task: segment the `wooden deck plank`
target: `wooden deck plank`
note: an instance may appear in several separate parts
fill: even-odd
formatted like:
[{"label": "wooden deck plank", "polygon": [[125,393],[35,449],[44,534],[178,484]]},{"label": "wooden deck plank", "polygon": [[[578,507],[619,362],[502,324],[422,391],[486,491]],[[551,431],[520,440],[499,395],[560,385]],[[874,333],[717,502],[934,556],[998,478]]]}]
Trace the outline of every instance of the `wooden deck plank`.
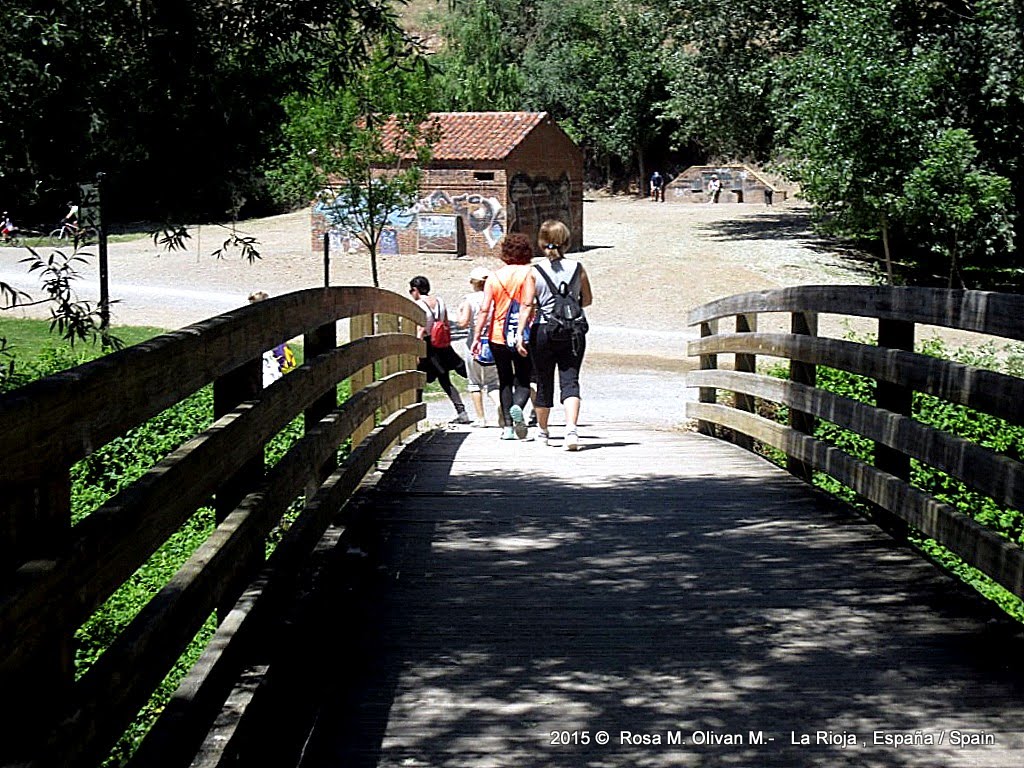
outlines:
[{"label": "wooden deck plank", "polygon": [[[752,454],[704,436],[602,423],[581,430],[586,450],[571,454],[535,443],[499,442],[496,430],[452,431],[419,439],[357,503],[358,527],[343,556],[361,558],[370,588],[350,614],[322,617],[316,641],[309,641],[310,693],[321,701],[298,762],[305,768],[328,766],[431,767],[615,766],[1018,766],[1024,764],[1024,640],[1020,631],[952,581],[857,517]],[[942,744],[874,745],[875,733],[939,740]],[[950,743],[954,732],[992,736],[994,744],[963,749]],[[626,732],[660,738],[661,744],[621,743]],[[552,744],[552,732],[562,732],[590,743]],[[704,733],[741,743],[694,743]],[[600,730],[609,733],[609,745],[594,743]],[[257,742],[248,747],[255,756],[268,747]]]}]

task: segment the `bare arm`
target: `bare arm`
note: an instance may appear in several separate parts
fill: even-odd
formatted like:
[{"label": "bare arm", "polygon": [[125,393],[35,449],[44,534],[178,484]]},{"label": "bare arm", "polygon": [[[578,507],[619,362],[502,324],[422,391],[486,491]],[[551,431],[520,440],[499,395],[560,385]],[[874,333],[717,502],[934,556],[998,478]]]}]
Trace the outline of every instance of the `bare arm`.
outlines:
[{"label": "bare arm", "polygon": [[473,352],[475,353],[478,349],[494,304],[491,281],[489,279],[485,285],[484,296],[480,310],[477,316],[474,338],[475,339]]},{"label": "bare arm", "polygon": [[535,313],[536,281],[534,270],[531,268],[523,284],[523,294],[522,307],[519,320],[519,337],[517,343],[517,350],[520,355],[525,356],[529,353],[525,346],[524,335],[530,324]]},{"label": "bare arm", "polygon": [[460,305],[458,310],[457,325],[461,328],[466,328],[469,324],[471,316],[471,309],[468,301],[463,301]]},{"label": "bare arm", "polygon": [[581,276],[580,288],[581,292],[581,300],[580,302],[582,307],[587,307],[591,305],[593,301],[593,297],[592,290],[588,275],[582,264],[580,264]]},{"label": "bare arm", "polygon": [[520,316],[520,328],[524,328],[529,327],[535,313],[536,285],[536,277],[532,268],[529,274],[523,283],[523,298],[522,303],[523,309]]},{"label": "bare arm", "polygon": [[[422,296],[417,302],[421,307],[425,306],[428,316],[428,321],[432,324],[437,305],[435,300],[431,301],[432,297],[428,296]],[[422,339],[427,335],[427,328],[423,326],[417,326],[417,338]]]}]

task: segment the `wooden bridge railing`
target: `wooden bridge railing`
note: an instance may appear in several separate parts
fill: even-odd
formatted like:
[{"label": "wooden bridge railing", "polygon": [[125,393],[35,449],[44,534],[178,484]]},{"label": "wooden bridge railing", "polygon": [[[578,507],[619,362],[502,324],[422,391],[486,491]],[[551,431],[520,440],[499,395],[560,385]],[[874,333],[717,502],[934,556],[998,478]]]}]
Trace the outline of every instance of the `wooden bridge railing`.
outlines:
[{"label": "wooden bridge railing", "polygon": [[[425,379],[414,367],[424,345],[411,334],[423,311],[405,297],[373,288],[339,287],[300,291],[244,307],[50,377],[0,397],[0,685],[9,713],[0,727],[0,765],[67,766],[98,765],[214,611],[220,615],[217,634],[142,747],[167,765],[176,751],[188,765],[188,750],[202,740],[201,713],[213,718],[234,684],[253,625],[282,598],[278,585],[307,557],[334,515],[383,453],[426,414],[420,396]],[[72,526],[70,468],[89,454],[212,382],[214,393],[214,424],[174,450],[139,479]],[[212,497],[216,512],[217,528],[78,680],[74,679],[73,643],[74,632]],[[262,353],[298,335],[304,335],[304,364],[267,388],[262,387]],[[264,445],[301,414],[305,433],[271,469],[264,466]],[[306,504],[268,560],[265,556],[267,535],[302,494]],[[372,334],[338,347],[337,322],[346,317]],[[349,380],[352,395],[339,406],[339,383]],[[351,453],[339,464],[338,449],[354,435]]]},{"label": "wooden bridge railing", "polygon": [[[921,392],[998,417],[1016,425],[1024,423],[1024,379],[913,352],[915,324],[959,329],[1019,341],[1024,339],[1024,296],[983,292],[899,287],[805,286],[731,296],[696,308],[689,315],[689,325],[699,325],[701,338],[689,343],[688,354],[699,357],[700,369],[688,375],[687,386],[699,388],[698,402],[687,403],[687,412],[704,434],[720,434],[750,448],[755,440],[785,453],[789,470],[809,483],[815,470],[828,474],[881,510],[885,527],[914,526],[1020,597],[1024,597],[1024,548],[910,484],[911,458],[936,468],[1005,506],[1020,510],[1024,504],[1024,466],[1015,459],[917,421],[911,417],[912,393]],[[816,331],[819,312],[878,319],[878,346],[816,336]],[[817,365],[871,377],[876,383],[874,407],[815,387]],[[818,418],[869,438],[875,445],[873,465],[813,437]],[[756,355],[789,359],[789,381],[755,373]],[[789,333],[758,333],[757,317],[765,313],[788,313],[791,321]],[[756,414],[757,398],[781,404],[790,409],[788,426]],[[735,354],[734,371],[718,369],[718,354]],[[735,393],[734,406],[717,402],[718,389]],[[722,318],[735,318],[735,332],[718,332]]]}]

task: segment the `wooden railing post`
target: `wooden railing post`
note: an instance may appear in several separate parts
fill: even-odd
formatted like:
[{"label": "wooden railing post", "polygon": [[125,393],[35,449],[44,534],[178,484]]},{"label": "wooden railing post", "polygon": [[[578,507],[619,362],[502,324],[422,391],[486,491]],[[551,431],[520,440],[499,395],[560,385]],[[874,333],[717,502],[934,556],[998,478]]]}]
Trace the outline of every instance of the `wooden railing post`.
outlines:
[{"label": "wooden railing post", "polygon": [[[791,334],[817,336],[817,314],[810,312],[793,312],[791,318]],[[816,366],[795,360],[790,360],[790,379],[794,382],[816,387]],[[816,419],[810,414],[791,409],[789,415],[789,427],[801,433],[813,436],[816,428]],[[808,483],[813,482],[813,469],[810,465],[791,456],[787,456],[787,470]]]},{"label": "wooden railing post", "polygon": [[[377,332],[382,334],[397,333],[399,328],[399,317],[391,314],[379,314],[377,318]],[[380,377],[383,378],[403,370],[398,356],[387,356],[380,362]],[[398,395],[387,402],[384,416],[395,412],[400,406],[399,399]]]},{"label": "wooden railing post", "polygon": [[[263,384],[263,361],[261,356],[244,364],[215,380],[213,384],[214,398],[214,420],[218,419],[233,410],[241,403],[259,398]],[[225,478],[216,492],[214,501],[215,519],[218,524],[224,521],[246,495],[254,490],[262,480],[265,467],[263,445],[254,445],[254,455],[234,474]],[[239,563],[235,571],[235,584],[240,587],[249,581],[257,573],[263,562],[263,553],[254,550],[249,562]],[[232,608],[234,601],[232,596],[218,608],[218,621],[223,621]],[[236,589],[230,589],[227,594],[234,596]]]},{"label": "wooden railing post", "polygon": [[[415,392],[407,391],[400,395],[399,402],[400,406],[404,407],[423,400],[423,390],[419,390]],[[400,355],[399,360],[400,370],[415,370],[419,359],[414,355]],[[415,335],[417,327],[415,323],[399,315],[398,320],[398,330],[403,333]],[[416,428],[412,427],[402,432],[402,439],[406,440],[416,432]]]},{"label": "wooden railing post", "polygon": [[[304,360],[308,361],[317,356],[328,352],[337,346],[337,324],[332,322],[316,328],[304,334],[303,343]],[[332,387],[311,403],[303,412],[304,424],[304,431],[307,432],[318,423],[338,405],[337,385]],[[320,469],[315,483],[306,488],[306,499],[311,499],[319,486],[337,467],[337,460],[336,456],[327,461]]]},{"label": "wooden railing post", "polygon": [[[879,318],[878,331],[878,347],[883,348],[912,351],[914,346],[915,328],[914,323],[907,321]],[[876,384],[876,407],[907,416],[912,416],[913,390],[904,386],[879,380]],[[907,454],[876,442],[874,446],[874,464],[879,469],[909,482],[911,463]],[[873,507],[875,521],[897,539],[904,540],[908,534],[908,525],[904,520],[879,507]]]},{"label": "wooden railing post", "polygon": [[[757,332],[757,314],[738,314],[736,318],[736,333],[746,333]],[[752,373],[756,373],[756,355],[736,353],[734,367],[736,371]],[[740,393],[734,393],[735,401],[735,406],[738,410],[755,413],[755,400],[753,396]],[[754,447],[754,440],[751,436],[735,431],[733,438],[733,442],[746,449],[752,451]]]},{"label": "wooden railing post", "polygon": [[[713,404],[717,402],[717,389],[712,387],[701,387],[698,391],[698,402],[703,403],[709,403]],[[699,355],[699,366],[701,370],[717,369],[717,355],[713,354]],[[700,324],[700,334],[702,338],[717,334],[718,320],[711,320]],[[716,432],[714,423],[698,419],[698,433],[714,436]]]},{"label": "wooden railing post", "polygon": [[[37,748],[58,711],[66,703],[74,680],[73,627],[65,624],[60,615],[53,615],[51,634],[33,646],[28,659],[16,669],[0,669],[0,689],[11,706],[4,724],[5,737],[0,745],[0,763],[7,764],[30,754]],[[29,562],[37,562],[44,568],[58,557],[67,545],[71,527],[70,496],[70,475],[67,469],[55,467],[47,476],[32,484],[19,484],[4,487],[5,519],[0,535],[0,559],[3,569],[0,573],[0,583],[6,591],[14,584],[15,570]],[[22,577],[32,579],[30,566]]]},{"label": "wooden railing post", "polygon": [[[350,339],[354,340],[374,334],[374,314],[367,315],[355,316],[350,319]],[[352,395],[374,382],[374,367],[371,365],[356,372],[349,380]],[[352,438],[353,447],[357,445],[368,436],[375,426],[374,419],[369,419],[353,431]]]}]

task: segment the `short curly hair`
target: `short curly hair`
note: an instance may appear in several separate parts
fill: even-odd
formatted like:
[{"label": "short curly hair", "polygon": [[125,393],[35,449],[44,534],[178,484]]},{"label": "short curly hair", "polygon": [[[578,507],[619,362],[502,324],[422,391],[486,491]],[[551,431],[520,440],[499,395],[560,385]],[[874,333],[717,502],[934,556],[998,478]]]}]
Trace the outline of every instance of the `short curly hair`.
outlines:
[{"label": "short curly hair", "polygon": [[505,237],[501,244],[501,260],[507,264],[529,264],[533,256],[533,248],[529,239],[526,235],[519,233],[511,233]]}]

